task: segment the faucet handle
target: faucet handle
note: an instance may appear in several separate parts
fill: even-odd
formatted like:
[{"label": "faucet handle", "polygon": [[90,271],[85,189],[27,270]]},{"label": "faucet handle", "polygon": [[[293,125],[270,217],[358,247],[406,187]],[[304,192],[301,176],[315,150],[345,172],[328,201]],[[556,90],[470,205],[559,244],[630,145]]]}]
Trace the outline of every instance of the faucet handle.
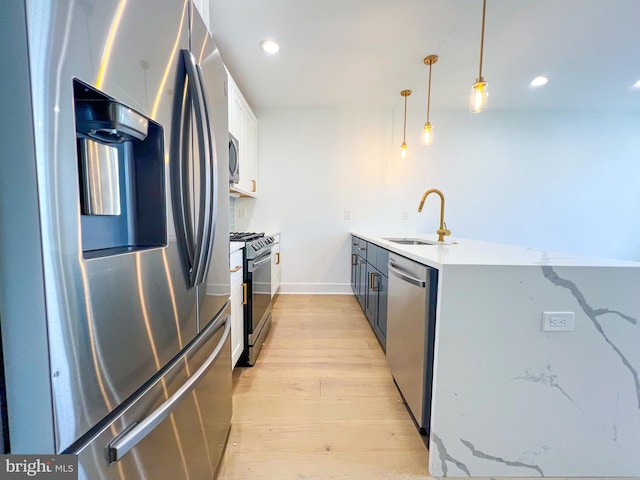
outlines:
[{"label": "faucet handle", "polygon": [[447,236],[451,235],[451,231],[448,229],[447,230],[446,222],[443,222],[444,228],[443,232],[442,230],[443,235]]}]

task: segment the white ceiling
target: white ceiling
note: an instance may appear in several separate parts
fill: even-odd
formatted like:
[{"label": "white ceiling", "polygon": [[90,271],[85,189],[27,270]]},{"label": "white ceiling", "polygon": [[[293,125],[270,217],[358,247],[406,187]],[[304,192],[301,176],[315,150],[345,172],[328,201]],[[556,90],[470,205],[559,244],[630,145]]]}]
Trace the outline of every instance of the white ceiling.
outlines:
[{"label": "white ceiling", "polygon": [[[425,55],[436,54],[440,57],[432,72],[432,112],[438,109],[466,109],[470,88],[478,74],[482,0],[210,0],[213,36],[232,75],[253,107],[291,106],[296,107],[355,107],[392,108],[402,102],[401,89],[412,89],[415,93],[408,99],[410,108],[426,107],[428,68],[422,63]],[[640,0],[487,0],[486,26],[483,74],[490,87],[490,110],[508,110],[640,112],[640,89],[630,88],[640,77]],[[260,50],[259,43],[266,38],[274,38],[282,47],[276,56],[268,56]],[[535,90],[527,85],[537,75],[548,75],[550,83]]]}]

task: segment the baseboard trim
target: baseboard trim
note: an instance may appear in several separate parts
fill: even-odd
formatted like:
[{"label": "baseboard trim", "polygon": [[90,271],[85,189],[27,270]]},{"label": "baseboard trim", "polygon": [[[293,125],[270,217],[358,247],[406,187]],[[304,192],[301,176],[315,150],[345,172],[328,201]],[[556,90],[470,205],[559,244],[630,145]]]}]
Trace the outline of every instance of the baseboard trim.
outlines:
[{"label": "baseboard trim", "polygon": [[354,295],[350,284],[311,283],[288,283],[290,284],[281,283],[279,293],[284,294],[303,294],[326,295]]}]

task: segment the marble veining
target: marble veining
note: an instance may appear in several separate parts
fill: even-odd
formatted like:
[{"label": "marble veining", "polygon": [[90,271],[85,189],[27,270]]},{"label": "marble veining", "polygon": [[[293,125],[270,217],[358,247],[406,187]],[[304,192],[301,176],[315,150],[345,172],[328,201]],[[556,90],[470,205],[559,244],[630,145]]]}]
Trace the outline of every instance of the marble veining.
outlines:
[{"label": "marble veining", "polygon": [[608,314],[612,314],[620,316],[622,318],[632,324],[635,325],[638,323],[636,319],[620,312],[615,310],[605,309],[598,309],[593,312],[598,316]]},{"label": "marble veining", "polygon": [[543,470],[539,466],[518,461],[505,460],[503,458],[487,454],[487,453],[477,450],[474,445],[470,442],[461,438],[460,441],[471,451],[472,455],[482,459],[493,461],[505,464],[505,465],[515,467],[522,467],[532,469],[538,472],[541,477],[545,477]]},{"label": "marble veining", "polygon": [[536,374],[533,369],[529,368],[516,377],[511,380],[521,380],[544,385],[558,390],[581,411],[584,413],[583,409],[578,404],[564,389],[559,383],[558,379],[558,375],[553,374],[551,365],[547,364],[543,370]]},{"label": "marble veining", "polygon": [[471,474],[465,464],[454,458],[449,455],[446,449],[442,440],[431,430],[430,438],[436,445],[438,450],[438,454],[440,459],[443,476],[447,476],[448,470],[447,463],[445,462],[449,461],[455,464],[458,468],[466,473],[471,478]]},{"label": "marble veining", "polygon": [[632,317],[613,310],[605,309],[595,309],[588,304],[585,297],[574,282],[560,277],[551,266],[541,266],[544,276],[555,285],[569,290],[578,302],[583,311],[592,322],[599,333],[620,358],[622,362],[632,375],[635,386],[637,402],[637,405],[640,410],[640,378],[637,371],[622,352],[605,333],[597,317],[602,315],[612,313],[617,315],[635,325],[637,324],[637,320]]}]

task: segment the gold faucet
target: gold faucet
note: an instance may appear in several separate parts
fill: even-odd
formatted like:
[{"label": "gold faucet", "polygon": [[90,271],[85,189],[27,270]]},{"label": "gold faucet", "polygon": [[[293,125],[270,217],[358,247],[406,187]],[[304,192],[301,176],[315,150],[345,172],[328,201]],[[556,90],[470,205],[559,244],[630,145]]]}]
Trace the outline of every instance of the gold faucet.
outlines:
[{"label": "gold faucet", "polygon": [[443,194],[440,190],[436,189],[430,189],[425,192],[422,197],[420,203],[418,207],[418,212],[421,212],[423,208],[426,199],[429,194],[434,193],[440,196],[441,201],[440,216],[440,220],[439,229],[437,230],[438,238],[438,242],[444,242],[444,236],[447,236],[451,234],[450,230],[446,229],[446,224],[444,221],[444,211],[445,199]]}]

